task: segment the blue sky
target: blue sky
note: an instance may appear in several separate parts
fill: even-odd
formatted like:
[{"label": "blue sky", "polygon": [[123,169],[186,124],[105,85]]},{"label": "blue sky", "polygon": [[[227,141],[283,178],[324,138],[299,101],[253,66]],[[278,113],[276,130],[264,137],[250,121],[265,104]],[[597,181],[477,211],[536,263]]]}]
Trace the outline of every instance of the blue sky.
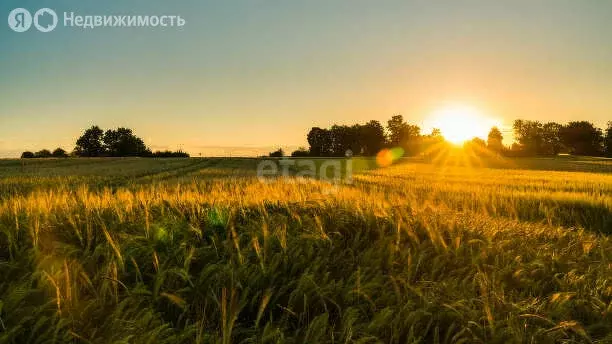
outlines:
[{"label": "blue sky", "polygon": [[[1,1],[0,12],[6,17],[13,8],[24,7],[32,12],[47,6],[60,14],[60,25],[52,32],[14,33],[5,22],[0,30],[0,156],[13,156],[22,151],[58,147],[72,149],[74,140],[83,129],[95,123],[105,128],[129,125],[154,148],[184,148],[195,154],[223,147],[260,147],[305,145],[305,136],[310,127],[377,119],[383,122],[396,113],[401,113],[410,121],[424,126],[432,112],[448,103],[468,104],[508,126],[514,118],[564,121],[588,119],[603,127],[612,117],[612,45],[609,40],[612,29],[612,2],[553,0],[529,1],[358,1],[253,1],[17,1]],[[188,23],[183,28],[99,28],[88,30],[61,26],[63,11],[83,15],[181,15]]]}]

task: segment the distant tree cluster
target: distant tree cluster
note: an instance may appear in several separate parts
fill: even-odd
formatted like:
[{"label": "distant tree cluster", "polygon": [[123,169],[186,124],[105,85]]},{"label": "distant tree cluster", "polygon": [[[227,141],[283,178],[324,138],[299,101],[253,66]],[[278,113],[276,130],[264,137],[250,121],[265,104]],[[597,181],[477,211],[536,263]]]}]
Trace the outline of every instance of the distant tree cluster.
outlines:
[{"label": "distant tree cluster", "polygon": [[[379,121],[372,120],[364,124],[355,124],[350,126],[344,125],[334,125],[328,129],[313,127],[307,135],[307,139],[310,146],[308,154],[312,156],[344,156],[349,149],[354,155],[374,155],[383,148],[387,146],[387,139],[384,128]],[[391,127],[392,139],[398,142],[410,142],[415,129],[418,136],[418,127],[409,125],[403,122],[402,117],[398,115],[393,117],[389,122]],[[292,155],[304,156],[306,151],[300,150],[293,153]]]},{"label": "distant tree cluster", "polygon": [[284,149],[280,148],[277,150],[269,153],[269,157],[284,157],[285,155]]},{"label": "distant tree cluster", "polygon": [[133,134],[132,130],[127,128],[119,128],[115,130],[109,129],[106,132],[96,125],[88,129],[77,139],[74,151],[76,156],[87,157],[100,157],[104,156],[115,157],[144,156],[150,156],[152,153],[145,144],[143,140]]},{"label": "distant tree cluster", "polygon": [[607,157],[612,157],[612,121],[611,121],[607,123],[607,126],[605,140],[604,147],[605,145],[605,152]]},{"label": "distant tree cluster", "polygon": [[[162,158],[171,157],[189,157],[189,154],[181,151],[159,151],[153,152],[147,147],[142,139],[133,134],[132,129],[126,128],[109,129],[105,131],[96,125],[88,129],[78,138],[72,155],[79,157],[158,157]],[[23,152],[21,158],[28,158],[68,157],[68,155],[65,150],[59,148],[54,151],[42,150],[36,153],[28,152]]]},{"label": "distant tree cluster", "polygon": [[419,126],[405,122],[402,115],[395,115],[387,121],[386,129],[379,121],[372,120],[364,124],[344,125],[334,125],[328,129],[317,127],[313,127],[307,135],[309,150],[301,149],[293,152],[291,156],[344,156],[348,150],[355,156],[373,156],[383,149],[389,147],[401,147],[406,155],[412,156],[429,150],[434,146],[441,144],[444,140],[439,129],[433,129],[432,134],[422,135]]},{"label": "distant tree cluster", "polygon": [[51,150],[43,149],[37,152],[26,151],[22,153],[21,158],[27,159],[30,158],[64,158],[69,157],[67,153],[64,149],[60,148],[56,148],[53,152],[49,151]]},{"label": "distant tree cluster", "polygon": [[294,157],[309,157],[310,155],[310,154],[309,150],[303,147],[299,147],[299,148],[291,153],[291,156]]},{"label": "distant tree cluster", "polygon": [[[372,120],[365,124],[343,125],[334,125],[328,129],[313,126],[307,136],[309,150],[303,149],[293,152],[291,156],[343,156],[348,149],[355,155],[372,156],[385,147],[401,147],[407,156],[435,154],[448,145],[439,129],[433,129],[431,134],[422,135],[419,126],[405,122],[401,115],[395,115],[388,121],[385,129],[378,121]],[[516,142],[510,147],[504,146],[502,132],[494,126],[489,133],[486,141],[477,137],[465,143],[465,147],[480,151],[510,156],[550,156],[565,152],[576,155],[603,156],[612,157],[612,122],[609,122],[605,133],[588,121],[570,122],[564,125],[554,122],[544,123],[519,119],[514,122],[513,127]]]},{"label": "distant tree cluster", "polygon": [[163,158],[187,158],[191,156],[187,153],[179,150],[180,151],[174,151],[166,150],[164,151],[156,151],[152,153],[148,156],[146,157]]},{"label": "distant tree cluster", "polygon": [[586,121],[574,121],[563,125],[555,122],[543,123],[536,121],[519,120],[514,121],[513,127],[515,139],[515,142],[507,153],[510,155],[531,156],[547,156],[556,155],[562,152],[575,155],[596,156],[605,156],[612,157],[612,122],[608,122],[608,126],[605,132],[598,128],[593,123]]}]

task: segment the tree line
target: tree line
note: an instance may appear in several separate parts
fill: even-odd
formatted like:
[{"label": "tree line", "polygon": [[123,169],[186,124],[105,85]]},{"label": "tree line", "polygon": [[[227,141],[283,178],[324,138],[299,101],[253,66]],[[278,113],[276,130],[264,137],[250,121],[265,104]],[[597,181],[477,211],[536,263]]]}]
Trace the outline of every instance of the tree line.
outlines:
[{"label": "tree line", "polygon": [[[352,155],[373,156],[385,148],[401,147],[405,156],[432,153],[450,145],[444,138],[440,130],[434,128],[430,134],[422,134],[419,126],[405,122],[403,115],[393,115],[384,126],[377,120],[368,121],[364,124],[342,125],[333,125],[329,128],[314,127],[307,133],[308,149],[300,148],[292,153],[292,157],[335,157],[344,156],[350,151]],[[596,127],[593,123],[586,121],[575,121],[564,124],[517,119],[513,124],[513,129],[515,142],[509,147],[503,145],[503,135],[497,127],[492,127],[486,141],[476,137],[465,144],[468,147],[484,148],[497,154],[509,156],[552,156],[562,153],[577,155],[612,157],[612,121],[608,122],[605,130]],[[145,145],[144,141],[133,133],[132,129],[122,127],[105,131],[97,126],[91,126],[76,141],[75,148],[70,154],[60,147],[52,151],[45,149],[35,152],[26,151],[22,153],[21,158],[61,158],[70,156],[83,157],[190,157],[187,153],[180,151],[153,151]],[[286,154],[280,149],[269,154],[273,157],[280,157]]]},{"label": "tree line", "polygon": [[[450,145],[444,138],[440,130],[434,128],[430,134],[422,134],[419,126],[405,122],[402,115],[395,115],[387,121],[385,128],[379,121],[372,120],[364,124],[344,125],[333,125],[329,128],[314,127],[307,133],[308,149],[302,147],[290,154],[295,157],[306,156],[325,157],[344,156],[348,150],[354,155],[371,156],[375,155],[383,148],[401,147],[405,156],[431,153]],[[586,121],[577,121],[561,124],[554,122],[543,123],[536,121],[518,119],[513,122],[514,142],[510,147],[504,146],[502,132],[496,127],[491,128],[486,141],[477,137],[465,143],[465,147],[475,147],[484,148],[497,154],[509,156],[552,156],[562,153],[577,155],[600,156],[612,157],[612,122],[609,122],[605,131]],[[285,152],[277,151],[270,154],[272,156],[282,156]]]},{"label": "tree line", "polygon": [[510,149],[510,152],[517,152],[521,154],[531,156],[535,155],[544,156],[556,155],[560,153],[567,153],[575,155],[598,156],[605,156],[612,157],[612,122],[608,122],[605,132],[588,121],[573,121],[564,125],[554,122],[542,123],[538,121],[519,120],[515,120],[513,126],[515,142]]},{"label": "tree line", "polygon": [[395,115],[386,122],[386,127],[376,120],[371,120],[364,124],[344,125],[334,125],[328,128],[313,127],[306,136],[309,144],[309,149],[300,149],[292,153],[292,156],[343,156],[349,152],[353,155],[370,156],[375,155],[384,148],[399,147],[403,149],[405,155],[410,156],[418,154],[434,146],[443,144],[444,140],[439,129],[434,129],[431,134],[423,135],[419,126],[405,122],[402,115]]},{"label": "tree line", "polygon": [[[181,151],[153,151],[145,145],[144,141],[133,133],[132,129],[122,127],[115,129],[109,129],[105,131],[98,126],[95,125],[85,131],[76,141],[75,147],[70,155],[78,157],[189,157],[188,153]],[[69,156],[67,152],[60,148],[58,148],[52,152],[46,149],[44,149],[35,153],[27,151],[22,153],[21,158],[44,158],[55,157],[60,158]]]}]

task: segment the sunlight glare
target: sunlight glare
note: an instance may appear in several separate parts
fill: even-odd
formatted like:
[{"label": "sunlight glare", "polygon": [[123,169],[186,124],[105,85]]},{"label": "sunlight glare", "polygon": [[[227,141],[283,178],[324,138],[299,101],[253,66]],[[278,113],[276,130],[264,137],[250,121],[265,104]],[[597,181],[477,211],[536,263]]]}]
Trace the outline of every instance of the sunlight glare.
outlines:
[{"label": "sunlight glare", "polygon": [[436,111],[431,115],[428,126],[432,128],[438,128],[445,139],[455,144],[461,144],[476,137],[486,140],[488,133],[493,126],[499,126],[497,121],[491,118],[484,116],[478,109],[462,105],[460,106],[447,106]]}]

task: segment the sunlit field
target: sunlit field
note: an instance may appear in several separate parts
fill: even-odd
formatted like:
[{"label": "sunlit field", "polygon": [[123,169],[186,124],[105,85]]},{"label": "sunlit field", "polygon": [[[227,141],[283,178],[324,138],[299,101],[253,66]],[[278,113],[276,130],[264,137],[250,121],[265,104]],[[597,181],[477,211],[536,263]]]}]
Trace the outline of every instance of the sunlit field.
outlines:
[{"label": "sunlit field", "polygon": [[257,159],[66,159],[0,160],[0,343],[474,343],[612,342],[612,160],[568,157],[538,159],[446,159],[430,162],[423,158],[403,159],[386,168],[376,168],[373,159],[354,159],[352,184],[333,185],[325,181],[281,178],[263,183],[256,177]]}]

